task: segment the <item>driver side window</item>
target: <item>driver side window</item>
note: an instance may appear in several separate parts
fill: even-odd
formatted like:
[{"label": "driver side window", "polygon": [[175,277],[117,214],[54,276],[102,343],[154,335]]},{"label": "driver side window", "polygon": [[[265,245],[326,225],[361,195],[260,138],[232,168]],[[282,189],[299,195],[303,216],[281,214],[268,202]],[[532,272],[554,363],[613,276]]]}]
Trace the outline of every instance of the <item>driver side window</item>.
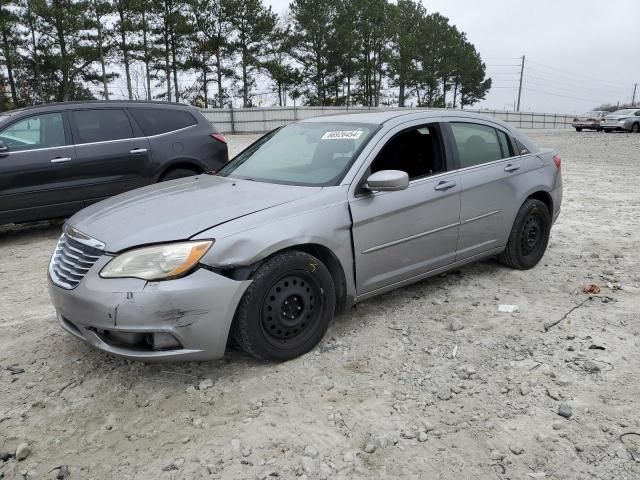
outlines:
[{"label": "driver side window", "polygon": [[399,133],[389,140],[376,157],[371,165],[369,175],[382,170],[398,170],[405,171],[409,176],[410,181],[446,171],[446,170],[439,128],[436,124],[431,124],[410,128]]},{"label": "driver side window", "polygon": [[20,120],[6,128],[0,132],[0,141],[2,141],[8,146],[10,151],[21,151],[52,147],[62,146],[66,145],[63,117],[61,113],[50,113],[48,114],[36,115]]}]

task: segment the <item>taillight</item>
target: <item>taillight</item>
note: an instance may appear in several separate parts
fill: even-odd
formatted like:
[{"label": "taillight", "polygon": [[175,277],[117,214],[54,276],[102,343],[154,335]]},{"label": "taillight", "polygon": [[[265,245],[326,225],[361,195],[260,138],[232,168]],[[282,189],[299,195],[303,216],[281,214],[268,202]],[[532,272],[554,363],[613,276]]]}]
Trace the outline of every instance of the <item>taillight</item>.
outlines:
[{"label": "taillight", "polygon": [[227,144],[227,140],[225,136],[223,134],[217,133],[211,133],[210,136],[216,140],[224,144]]},{"label": "taillight", "polygon": [[556,154],[553,158],[553,160],[558,170],[561,171],[561,163],[562,161],[560,156]]}]

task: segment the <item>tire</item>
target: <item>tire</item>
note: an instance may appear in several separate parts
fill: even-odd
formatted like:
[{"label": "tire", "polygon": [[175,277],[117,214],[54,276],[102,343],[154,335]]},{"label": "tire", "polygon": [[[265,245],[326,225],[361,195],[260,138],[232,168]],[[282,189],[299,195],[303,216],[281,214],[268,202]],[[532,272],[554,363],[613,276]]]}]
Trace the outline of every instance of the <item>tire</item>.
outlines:
[{"label": "tire", "polygon": [[233,339],[241,349],[258,359],[274,361],[286,361],[307,353],[322,339],[335,312],[336,300],[334,282],[327,268],[320,260],[306,253],[295,251],[288,251],[276,255],[261,265],[252,277],[252,282],[242,298],[237,309],[231,334]]},{"label": "tire", "polygon": [[577,127],[574,129],[578,132],[581,132],[582,130],[582,128],[581,127]]},{"label": "tire", "polygon": [[551,215],[547,207],[542,201],[534,199],[527,199],[519,210],[512,227],[505,251],[499,256],[499,260],[504,264],[515,269],[526,270],[536,266],[545,253],[549,239],[552,221]]},{"label": "tire", "polygon": [[185,168],[177,168],[168,171],[162,175],[159,181],[161,182],[197,175],[201,173],[194,170]]},{"label": "tire", "polygon": [[634,133],[640,133],[640,123],[635,123],[632,125],[631,132]]},{"label": "tire", "polygon": [[613,131],[610,129],[604,129],[604,132],[606,133],[610,133]]}]

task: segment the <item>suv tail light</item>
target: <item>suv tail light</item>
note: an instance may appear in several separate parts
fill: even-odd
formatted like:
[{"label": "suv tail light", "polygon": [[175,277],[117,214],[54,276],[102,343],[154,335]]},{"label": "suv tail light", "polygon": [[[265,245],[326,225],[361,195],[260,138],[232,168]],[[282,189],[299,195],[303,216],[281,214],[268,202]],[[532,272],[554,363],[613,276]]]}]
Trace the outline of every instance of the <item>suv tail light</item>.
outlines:
[{"label": "suv tail light", "polygon": [[562,161],[560,156],[556,154],[553,158],[553,160],[559,172],[560,170],[561,172],[561,163]]},{"label": "suv tail light", "polygon": [[227,140],[225,136],[223,134],[217,133],[211,133],[210,136],[216,140],[224,144],[227,144]]}]

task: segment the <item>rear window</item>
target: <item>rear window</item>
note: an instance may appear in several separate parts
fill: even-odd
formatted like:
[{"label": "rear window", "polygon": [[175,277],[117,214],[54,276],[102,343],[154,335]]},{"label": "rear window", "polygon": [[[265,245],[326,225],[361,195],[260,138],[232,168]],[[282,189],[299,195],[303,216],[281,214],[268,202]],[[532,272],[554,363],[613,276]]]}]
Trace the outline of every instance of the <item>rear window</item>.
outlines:
[{"label": "rear window", "polygon": [[88,143],[133,138],[133,132],[129,119],[124,111],[117,109],[100,109],[98,110],[84,110],[74,111],[73,114],[79,135],[79,140],[75,143]]},{"label": "rear window", "polygon": [[198,123],[194,116],[190,113],[186,111],[157,108],[152,109],[144,108],[131,108],[130,112],[143,131],[146,136],[156,135],[173,131],[195,125]]}]

